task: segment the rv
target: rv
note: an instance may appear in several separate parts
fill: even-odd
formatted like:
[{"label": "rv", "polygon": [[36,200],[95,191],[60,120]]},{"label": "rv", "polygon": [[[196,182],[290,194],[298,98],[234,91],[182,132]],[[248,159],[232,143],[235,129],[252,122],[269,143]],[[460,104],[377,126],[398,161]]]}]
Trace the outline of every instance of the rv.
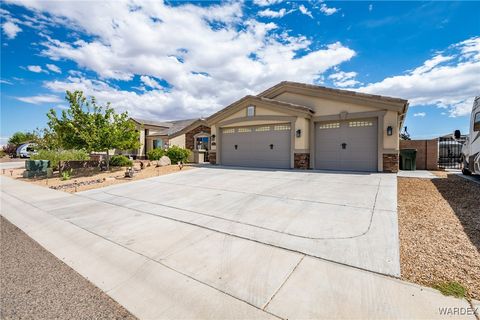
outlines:
[{"label": "rv", "polygon": [[[475,98],[472,110],[470,122],[470,130],[465,142],[462,148],[461,156],[462,168],[462,173],[466,175],[476,174],[480,174],[480,96]],[[454,135],[456,139],[459,139],[461,135],[459,130],[456,130]]]},{"label": "rv", "polygon": [[29,143],[24,143],[17,148],[16,153],[17,157],[22,158],[28,158],[32,155],[37,154],[35,147],[36,148],[35,144]]}]

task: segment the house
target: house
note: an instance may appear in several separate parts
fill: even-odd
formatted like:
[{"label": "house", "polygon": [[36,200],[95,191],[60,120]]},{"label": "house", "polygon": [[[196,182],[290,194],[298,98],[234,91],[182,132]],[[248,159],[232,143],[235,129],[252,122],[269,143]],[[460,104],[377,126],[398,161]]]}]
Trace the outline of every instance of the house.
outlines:
[{"label": "house", "polygon": [[398,171],[399,157],[399,132],[402,127],[408,107],[408,100],[330,88],[293,82],[282,82],[257,95],[244,97],[209,117],[206,122],[211,129],[211,149],[209,153],[209,162],[225,165],[252,167],[281,168],[290,168],[392,172]]},{"label": "house", "polygon": [[205,119],[190,119],[174,121],[167,121],[163,122],[134,118],[130,118],[136,125],[137,129],[140,133],[140,146],[138,150],[129,151],[123,153],[129,155],[136,159],[146,159],[148,151],[157,148],[164,148],[175,145],[192,151],[190,162],[202,163],[208,161],[208,154],[210,142],[210,129],[206,124]]}]

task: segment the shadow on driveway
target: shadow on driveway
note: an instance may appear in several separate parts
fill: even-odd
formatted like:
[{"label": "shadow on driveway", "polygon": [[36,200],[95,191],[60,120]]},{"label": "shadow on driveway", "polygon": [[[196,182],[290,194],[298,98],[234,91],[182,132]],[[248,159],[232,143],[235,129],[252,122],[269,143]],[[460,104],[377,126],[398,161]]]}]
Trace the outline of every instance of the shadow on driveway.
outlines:
[{"label": "shadow on driveway", "polygon": [[480,253],[480,185],[452,174],[449,174],[447,179],[431,179],[432,182],[453,210],[461,223],[466,234]]}]

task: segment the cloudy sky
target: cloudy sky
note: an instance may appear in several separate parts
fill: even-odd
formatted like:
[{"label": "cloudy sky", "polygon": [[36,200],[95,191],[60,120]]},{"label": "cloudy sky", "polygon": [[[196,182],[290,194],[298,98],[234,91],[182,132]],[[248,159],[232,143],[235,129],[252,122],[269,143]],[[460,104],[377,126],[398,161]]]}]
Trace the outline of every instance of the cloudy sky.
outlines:
[{"label": "cloudy sky", "polygon": [[422,138],[448,133],[458,128],[466,132],[473,97],[480,94],[480,2],[368,2],[259,0],[239,2],[111,1],[8,1],[1,1],[1,136],[3,140],[18,130],[29,130],[46,125],[45,113],[51,108],[65,109],[64,90],[81,90],[103,102],[109,102],[120,111],[127,110],[132,116],[162,120],[207,116],[247,94],[255,94],[283,80],[297,81],[409,99],[411,106],[406,123],[412,136]]}]

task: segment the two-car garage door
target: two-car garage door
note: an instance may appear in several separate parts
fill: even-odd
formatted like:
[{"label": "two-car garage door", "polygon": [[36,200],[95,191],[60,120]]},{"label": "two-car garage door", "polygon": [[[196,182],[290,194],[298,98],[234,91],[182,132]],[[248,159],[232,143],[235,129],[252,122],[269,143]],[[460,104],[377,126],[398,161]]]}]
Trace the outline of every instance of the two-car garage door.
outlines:
[{"label": "two-car garage door", "polygon": [[224,128],[222,129],[221,144],[221,160],[222,165],[275,168],[290,168],[291,150],[291,127],[289,123],[281,124]]},{"label": "two-car garage door", "polygon": [[[378,163],[378,142],[377,119],[367,119],[325,122],[315,123],[315,169],[363,171],[377,171]],[[284,124],[273,124],[257,126],[242,126],[225,128],[221,129],[221,138],[220,161],[222,165],[274,168],[291,168],[291,127],[289,123]]]},{"label": "two-car garage door", "polygon": [[378,158],[377,147],[378,138],[377,123],[377,119],[366,119],[362,120],[356,120],[338,121],[323,123],[317,123],[315,127],[315,169],[338,170],[367,171],[377,171],[377,164]]}]

